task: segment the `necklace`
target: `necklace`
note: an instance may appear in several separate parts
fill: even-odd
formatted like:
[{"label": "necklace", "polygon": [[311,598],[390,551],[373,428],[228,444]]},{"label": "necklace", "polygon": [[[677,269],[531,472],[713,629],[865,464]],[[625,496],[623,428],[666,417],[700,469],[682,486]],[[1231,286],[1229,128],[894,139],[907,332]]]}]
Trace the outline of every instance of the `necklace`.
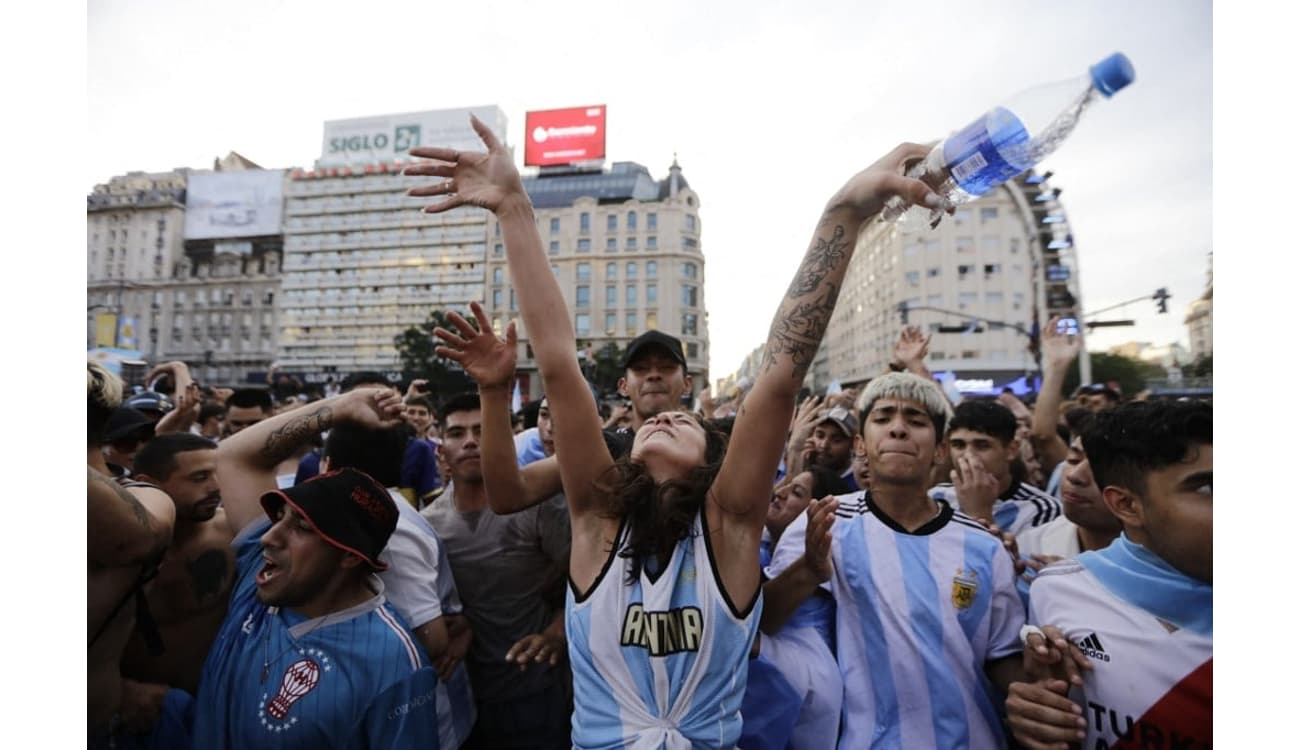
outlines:
[{"label": "necklace", "polygon": [[[268,677],[271,663],[278,660],[291,650],[297,647],[293,636],[286,634],[290,644],[278,652],[273,659],[269,656],[269,645],[271,626],[269,622],[265,625],[264,642],[264,656],[260,676],[260,682],[264,684]],[[302,639],[317,629],[327,624],[337,613],[320,618],[318,622],[301,634],[298,638]],[[270,607],[267,611],[268,617],[278,617],[279,607]]]}]

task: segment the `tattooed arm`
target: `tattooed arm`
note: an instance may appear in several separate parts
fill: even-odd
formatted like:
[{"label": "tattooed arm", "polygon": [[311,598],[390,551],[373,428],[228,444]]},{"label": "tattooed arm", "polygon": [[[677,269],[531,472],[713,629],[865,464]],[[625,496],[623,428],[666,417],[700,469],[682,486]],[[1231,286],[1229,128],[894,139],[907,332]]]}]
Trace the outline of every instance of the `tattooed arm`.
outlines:
[{"label": "tattooed arm", "polygon": [[247,428],[221,442],[218,449],[218,478],[229,523],[236,534],[263,514],[259,500],[264,493],[276,489],[275,468],[315,435],[328,430],[335,424],[350,423],[374,429],[393,427],[401,422],[402,398],[390,389],[369,388],[355,390],[283,413]]},{"label": "tattooed arm", "polygon": [[148,488],[124,488],[111,478],[88,467],[88,529],[92,530],[89,536],[88,559],[92,566],[106,568],[138,563],[153,557],[170,543],[175,517],[175,507],[170,497],[160,490]]},{"label": "tattooed arm", "polygon": [[718,476],[710,490],[707,510],[724,583],[747,601],[758,586],[757,547],[775,473],[799,388],[814,358],[834,308],[861,226],[880,212],[886,200],[897,194],[912,203],[938,205],[938,199],[923,182],[901,176],[906,163],[925,156],[927,147],[905,143],[851,179],[828,201],[805,255],[772,322],[758,377],[736,418],[731,444]]}]

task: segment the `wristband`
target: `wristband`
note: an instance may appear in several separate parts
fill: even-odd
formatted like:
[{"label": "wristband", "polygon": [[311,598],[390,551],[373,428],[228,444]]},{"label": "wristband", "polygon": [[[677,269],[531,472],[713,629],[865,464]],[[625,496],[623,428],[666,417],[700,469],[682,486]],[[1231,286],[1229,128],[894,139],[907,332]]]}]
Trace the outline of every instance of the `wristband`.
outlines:
[{"label": "wristband", "polygon": [[1019,636],[1022,643],[1022,645],[1028,646],[1027,640],[1028,636],[1032,634],[1037,635],[1046,641],[1047,639],[1045,635],[1041,629],[1034,625],[1026,624],[1020,630]]}]

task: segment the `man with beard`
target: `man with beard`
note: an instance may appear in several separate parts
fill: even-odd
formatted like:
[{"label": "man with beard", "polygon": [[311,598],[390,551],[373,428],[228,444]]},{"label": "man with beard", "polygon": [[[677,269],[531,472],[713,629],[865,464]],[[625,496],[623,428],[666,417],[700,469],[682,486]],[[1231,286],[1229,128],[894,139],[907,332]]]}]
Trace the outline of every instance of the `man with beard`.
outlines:
[{"label": "man with beard", "polygon": [[172,544],[165,555],[147,599],[162,638],[162,653],[153,653],[140,632],[134,634],[123,657],[124,674],[133,680],[173,687],[195,694],[206,654],[225,615],[234,571],[234,556],[230,546],[234,535],[220,506],[221,495],[216,473],[217,445],[211,441],[186,432],[156,436],[141,449],[136,458],[136,479],[157,486],[171,498],[177,512]]}]

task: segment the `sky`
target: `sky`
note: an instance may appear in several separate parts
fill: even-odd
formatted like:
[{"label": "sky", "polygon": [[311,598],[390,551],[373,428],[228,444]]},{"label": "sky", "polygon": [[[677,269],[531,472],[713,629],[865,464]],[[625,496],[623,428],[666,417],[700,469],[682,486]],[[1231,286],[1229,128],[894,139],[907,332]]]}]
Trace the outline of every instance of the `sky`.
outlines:
[{"label": "sky", "polygon": [[1212,4],[1196,0],[1163,1],[919,3],[907,1],[814,3],[661,1],[652,4],[499,2],[410,2],[97,0],[86,7],[87,145],[77,164],[86,190],[125,171],[204,168],[233,149],[265,167],[309,166],[319,155],[324,120],[497,103],[509,117],[508,139],[521,163],[525,111],[595,104],[608,105],[607,159],[637,161],[662,178],[675,153],[700,202],[713,378],[724,376],[766,338],[767,327],[827,199],[844,181],[903,141],[935,141],[1025,88],[1083,74],[1092,63],[1117,50],[1129,55],[1137,71],[1134,85],[1092,108],[1069,140],[1040,166],[1052,171],[1075,236],[1085,313],[1168,288],[1171,312],[1160,316],[1149,299],[1100,317],[1135,319],[1135,327],[1100,329],[1087,338],[1092,352],[1128,341],[1187,344],[1185,309],[1204,291],[1212,246]]}]

